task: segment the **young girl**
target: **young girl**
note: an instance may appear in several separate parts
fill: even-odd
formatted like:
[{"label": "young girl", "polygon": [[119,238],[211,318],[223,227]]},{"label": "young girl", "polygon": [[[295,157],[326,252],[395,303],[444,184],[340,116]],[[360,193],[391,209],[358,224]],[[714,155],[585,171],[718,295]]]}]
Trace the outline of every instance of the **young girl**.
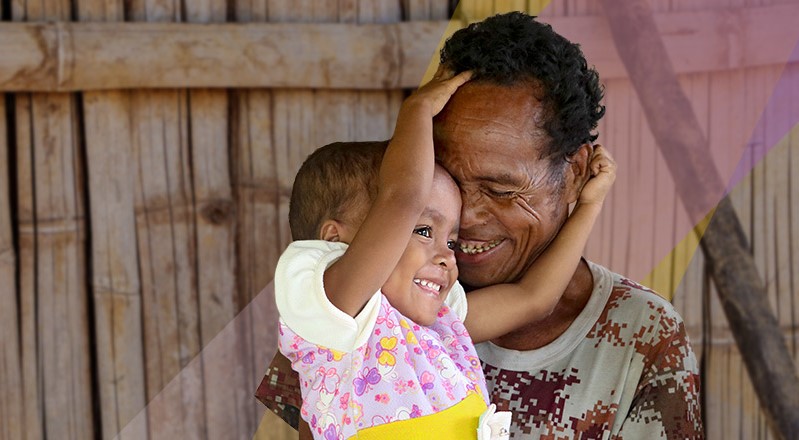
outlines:
[{"label": "young girl", "polygon": [[615,176],[615,165],[599,146],[589,164],[593,177],[587,182],[575,208],[553,244],[537,259],[519,283],[491,286],[466,294],[457,282],[457,269],[453,250],[456,244],[461,204],[458,187],[444,169],[434,163],[431,122],[457,88],[471,78],[468,71],[453,77],[442,70],[402,104],[393,138],[381,158],[382,148],[339,144],[321,148],[303,164],[293,187],[290,218],[294,240],[279,261],[275,276],[275,294],[280,316],[279,348],[299,374],[303,401],[301,415],[309,424],[315,439],[375,438],[489,439],[507,435],[508,414],[494,414],[473,343],[497,337],[550,314],[571,279],[590,231]]}]

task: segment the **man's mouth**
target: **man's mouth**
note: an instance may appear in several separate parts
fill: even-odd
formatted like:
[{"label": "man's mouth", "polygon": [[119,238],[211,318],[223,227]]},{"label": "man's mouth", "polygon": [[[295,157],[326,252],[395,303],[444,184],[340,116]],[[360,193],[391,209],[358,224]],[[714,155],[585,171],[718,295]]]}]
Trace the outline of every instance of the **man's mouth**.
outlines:
[{"label": "man's mouth", "polygon": [[488,242],[476,242],[478,243],[462,241],[458,243],[460,251],[464,253],[469,255],[473,255],[481,253],[489,250],[495,247],[500,244],[504,240],[499,239]]}]

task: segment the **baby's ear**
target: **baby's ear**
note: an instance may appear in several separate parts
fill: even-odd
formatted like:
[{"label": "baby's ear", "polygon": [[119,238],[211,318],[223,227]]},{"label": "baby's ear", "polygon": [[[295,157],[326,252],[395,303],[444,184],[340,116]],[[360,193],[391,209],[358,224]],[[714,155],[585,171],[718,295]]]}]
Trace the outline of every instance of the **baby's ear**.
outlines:
[{"label": "baby's ear", "polygon": [[340,225],[338,221],[332,220],[326,220],[321,226],[319,235],[319,239],[327,241],[336,242],[340,241]]},{"label": "baby's ear", "polygon": [[589,165],[590,159],[593,153],[593,144],[586,143],[581,145],[575,154],[568,158],[568,163],[565,171],[566,183],[566,199],[568,203],[573,203],[577,201],[581,190],[584,185],[590,177],[590,172]]}]

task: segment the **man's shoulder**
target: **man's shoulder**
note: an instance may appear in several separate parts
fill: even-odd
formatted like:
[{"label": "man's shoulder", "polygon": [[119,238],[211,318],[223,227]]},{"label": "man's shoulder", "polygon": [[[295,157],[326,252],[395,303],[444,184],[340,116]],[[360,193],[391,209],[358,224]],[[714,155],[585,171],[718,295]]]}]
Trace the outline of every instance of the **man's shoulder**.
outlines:
[{"label": "man's shoulder", "polygon": [[619,332],[624,339],[655,339],[683,331],[683,320],[671,302],[653,290],[619,274],[613,272],[601,266],[591,263],[593,270],[606,271],[613,280],[611,290],[603,311],[588,336],[610,329],[626,328],[636,330],[631,332]]},{"label": "man's shoulder", "polygon": [[[605,273],[612,281],[612,285],[610,295],[604,308],[622,311],[627,311],[627,309],[633,309],[642,311],[651,310],[658,310],[663,313],[673,315],[680,317],[670,301],[660,294],[652,289],[596,263],[589,262],[593,273]],[[597,281],[595,276],[595,284]]]}]

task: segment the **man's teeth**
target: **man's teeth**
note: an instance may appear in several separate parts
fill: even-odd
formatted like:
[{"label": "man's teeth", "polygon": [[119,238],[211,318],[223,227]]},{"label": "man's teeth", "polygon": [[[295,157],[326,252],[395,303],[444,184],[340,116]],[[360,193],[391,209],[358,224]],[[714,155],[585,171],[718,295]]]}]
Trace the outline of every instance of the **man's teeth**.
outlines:
[{"label": "man's teeth", "polygon": [[414,283],[419,284],[430,289],[432,289],[440,293],[441,287],[442,286],[438,284],[428,280],[420,279],[413,279]]},{"label": "man's teeth", "polygon": [[491,249],[497,246],[502,240],[496,240],[486,244],[477,245],[473,245],[469,244],[469,245],[462,243],[459,244],[460,249],[463,253],[470,254],[475,254],[483,252]]}]

